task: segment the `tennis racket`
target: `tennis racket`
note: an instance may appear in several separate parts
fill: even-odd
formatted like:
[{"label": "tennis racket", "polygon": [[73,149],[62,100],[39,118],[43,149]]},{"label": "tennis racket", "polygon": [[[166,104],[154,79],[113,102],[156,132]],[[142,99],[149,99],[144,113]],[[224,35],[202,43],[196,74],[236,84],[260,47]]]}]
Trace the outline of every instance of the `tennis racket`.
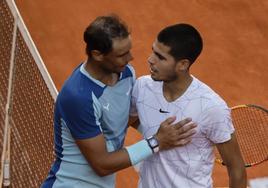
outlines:
[{"label": "tennis racket", "polygon": [[[256,105],[248,104],[246,105],[239,105],[231,108],[231,112],[233,123],[235,129],[236,135],[237,140],[245,163],[245,167],[249,167],[257,165],[267,160],[268,160],[268,110],[262,107]],[[220,156],[217,150],[215,153],[216,157],[216,162],[225,165]]]}]

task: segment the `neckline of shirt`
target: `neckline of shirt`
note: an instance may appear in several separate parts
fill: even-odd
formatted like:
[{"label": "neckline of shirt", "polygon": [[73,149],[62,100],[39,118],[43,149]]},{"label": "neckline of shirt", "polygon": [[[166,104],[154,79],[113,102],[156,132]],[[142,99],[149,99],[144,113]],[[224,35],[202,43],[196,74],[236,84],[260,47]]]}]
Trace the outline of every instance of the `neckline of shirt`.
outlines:
[{"label": "neckline of shirt", "polygon": [[118,82],[122,79],[123,72],[120,73],[119,78],[117,82],[117,83],[112,86],[109,86],[98,80],[94,78],[87,72],[85,68],[86,62],[84,62],[80,67],[80,72],[91,80],[98,85],[104,88],[105,87],[112,87],[116,86]]},{"label": "neckline of shirt", "polygon": [[173,101],[170,102],[166,100],[165,96],[164,98],[163,87],[163,83],[162,81],[160,85],[161,87],[161,94],[162,100],[163,100],[167,103],[169,104],[176,103],[184,98],[184,96],[185,96],[190,92],[191,92],[192,89],[197,81],[197,80],[192,74],[191,76],[193,79],[191,83],[182,95],[177,98]]}]

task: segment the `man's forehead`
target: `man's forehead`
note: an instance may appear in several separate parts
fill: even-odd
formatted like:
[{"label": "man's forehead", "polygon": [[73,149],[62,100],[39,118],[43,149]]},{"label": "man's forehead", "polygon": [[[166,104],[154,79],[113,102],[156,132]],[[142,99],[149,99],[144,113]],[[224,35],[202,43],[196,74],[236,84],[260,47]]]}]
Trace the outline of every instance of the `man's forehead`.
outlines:
[{"label": "man's forehead", "polygon": [[111,51],[117,52],[121,53],[119,52],[129,51],[132,47],[132,43],[130,35],[129,37],[121,38],[114,38],[113,41],[113,50]]},{"label": "man's forehead", "polygon": [[165,45],[166,44],[164,44],[160,42],[156,39],[153,43],[152,48],[152,50],[161,54],[164,53],[168,53],[170,51],[170,47]]},{"label": "man's forehead", "polygon": [[129,42],[131,42],[131,37],[129,36],[127,37],[117,37],[112,39],[113,46],[117,45],[121,45],[125,44]]}]

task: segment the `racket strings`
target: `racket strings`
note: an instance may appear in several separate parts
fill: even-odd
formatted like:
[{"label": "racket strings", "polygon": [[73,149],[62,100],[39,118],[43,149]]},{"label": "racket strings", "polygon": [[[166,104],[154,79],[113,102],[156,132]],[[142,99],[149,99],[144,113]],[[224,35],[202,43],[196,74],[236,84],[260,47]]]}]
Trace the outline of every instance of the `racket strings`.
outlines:
[{"label": "racket strings", "polygon": [[236,136],[239,144],[242,155],[246,164],[253,164],[258,163],[266,159],[268,155],[268,113],[262,110],[255,107],[245,107],[241,108],[236,108],[232,110],[232,117],[236,132]]}]

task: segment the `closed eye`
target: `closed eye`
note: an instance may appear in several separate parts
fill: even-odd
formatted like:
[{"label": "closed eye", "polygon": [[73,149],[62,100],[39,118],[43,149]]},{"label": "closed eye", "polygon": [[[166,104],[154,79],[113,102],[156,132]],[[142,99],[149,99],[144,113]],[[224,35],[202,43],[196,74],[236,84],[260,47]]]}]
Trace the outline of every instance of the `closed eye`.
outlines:
[{"label": "closed eye", "polygon": [[129,53],[131,52],[129,51],[126,52],[122,54],[117,55],[117,57],[122,57],[128,54]]}]

